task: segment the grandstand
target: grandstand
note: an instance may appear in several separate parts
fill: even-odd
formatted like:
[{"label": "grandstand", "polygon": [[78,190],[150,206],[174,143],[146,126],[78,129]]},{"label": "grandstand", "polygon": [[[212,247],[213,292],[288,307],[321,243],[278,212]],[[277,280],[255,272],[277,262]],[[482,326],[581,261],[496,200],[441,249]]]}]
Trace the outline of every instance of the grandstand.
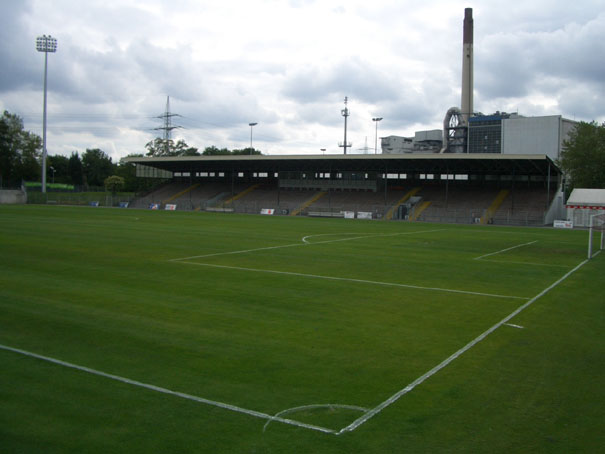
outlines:
[{"label": "grandstand", "polygon": [[561,172],[547,155],[462,155],[412,155],[245,156],[207,156],[164,158],[129,158],[137,167],[137,176],[141,178],[162,178],[154,191],[140,196],[129,206],[142,209],[157,203],[161,209],[167,204],[175,205],[180,210],[220,211],[257,214],[263,211],[281,215],[344,217],[345,212],[371,214],[371,218],[430,222],[529,225],[546,225],[562,213],[562,203],[557,203],[562,181]]}]

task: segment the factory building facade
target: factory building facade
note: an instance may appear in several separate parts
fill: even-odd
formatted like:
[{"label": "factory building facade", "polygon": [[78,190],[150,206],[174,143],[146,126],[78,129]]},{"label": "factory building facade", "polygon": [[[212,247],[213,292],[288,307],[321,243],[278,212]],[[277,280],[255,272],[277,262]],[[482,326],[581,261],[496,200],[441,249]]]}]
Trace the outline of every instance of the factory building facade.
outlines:
[{"label": "factory building facade", "polygon": [[[559,115],[532,117],[526,117],[513,113],[497,112],[491,115],[476,114],[468,119],[468,133],[465,152],[471,154],[500,154],[545,155],[555,162],[560,157],[564,142],[575,127],[577,123],[572,120],[566,119]],[[382,154],[417,153],[439,153],[444,147],[442,131],[438,130],[417,131],[414,137],[389,136],[381,138]]]},{"label": "factory building facade", "polygon": [[477,115],[469,118],[468,143],[468,153],[528,154],[535,154],[546,155],[554,161],[560,158],[564,141],[569,138],[570,132],[575,128],[576,122],[566,119],[559,115],[534,117],[525,117],[514,114],[498,113],[489,116]]}]

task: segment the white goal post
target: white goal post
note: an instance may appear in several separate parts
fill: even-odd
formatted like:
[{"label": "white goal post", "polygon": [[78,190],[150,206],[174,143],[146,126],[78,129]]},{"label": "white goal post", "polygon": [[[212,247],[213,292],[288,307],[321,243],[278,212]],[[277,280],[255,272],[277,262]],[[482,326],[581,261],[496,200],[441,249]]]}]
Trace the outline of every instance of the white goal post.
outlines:
[{"label": "white goal post", "polygon": [[[604,249],[605,237],[605,213],[598,214],[592,215],[590,217],[589,231],[588,250],[588,260],[595,256],[599,251]],[[594,238],[594,231],[600,232],[600,238]],[[595,245],[595,240],[600,244]]]}]

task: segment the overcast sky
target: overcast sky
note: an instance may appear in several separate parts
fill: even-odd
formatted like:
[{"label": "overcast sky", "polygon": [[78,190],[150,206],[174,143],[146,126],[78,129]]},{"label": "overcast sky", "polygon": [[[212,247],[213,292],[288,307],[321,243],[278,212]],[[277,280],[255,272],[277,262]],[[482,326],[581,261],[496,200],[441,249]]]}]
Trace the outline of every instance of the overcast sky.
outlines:
[{"label": "overcast sky", "polygon": [[208,146],[243,148],[250,145],[250,122],[257,122],[253,132],[253,146],[266,154],[301,154],[340,153],[344,134],[343,99],[349,97],[348,137],[354,153],[362,153],[366,142],[373,154],[375,133],[372,117],[382,117],[377,136],[398,135],[412,136],[416,130],[441,129],[447,108],[460,105],[463,8],[472,6],[474,19],[475,110],[488,114],[499,110],[527,115],[561,115],[570,119],[605,122],[605,0],[460,1],[454,0],[97,0],[0,0],[0,108],[23,117],[26,129],[42,135],[42,114],[44,55],[35,51],[35,37],[48,33],[59,40],[56,54],[49,54],[48,81],[48,153],[54,155],[101,147],[115,161],[128,154],[145,153],[145,143],[162,134],[160,118],[169,95],[174,124],[183,127],[173,132],[173,140],[183,139],[201,151]]}]

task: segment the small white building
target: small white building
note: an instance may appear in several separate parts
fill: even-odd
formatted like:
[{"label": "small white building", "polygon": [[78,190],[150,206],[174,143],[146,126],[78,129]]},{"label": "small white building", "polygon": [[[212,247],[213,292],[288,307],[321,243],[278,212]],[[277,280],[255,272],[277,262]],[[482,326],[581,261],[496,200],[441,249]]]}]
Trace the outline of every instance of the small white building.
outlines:
[{"label": "small white building", "polygon": [[416,131],[414,137],[393,136],[381,137],[381,148],[383,154],[423,153],[437,153],[442,147],[443,132],[439,129],[435,130]]},{"label": "small white building", "polygon": [[410,137],[397,136],[391,135],[392,136],[382,137],[381,140],[381,148],[383,154],[394,154],[411,153],[415,150],[413,145],[414,139]]},{"label": "small white building", "polygon": [[566,203],[567,213],[567,219],[573,221],[574,227],[589,227],[590,223],[590,217],[595,214],[605,214],[605,189],[574,189]]}]

